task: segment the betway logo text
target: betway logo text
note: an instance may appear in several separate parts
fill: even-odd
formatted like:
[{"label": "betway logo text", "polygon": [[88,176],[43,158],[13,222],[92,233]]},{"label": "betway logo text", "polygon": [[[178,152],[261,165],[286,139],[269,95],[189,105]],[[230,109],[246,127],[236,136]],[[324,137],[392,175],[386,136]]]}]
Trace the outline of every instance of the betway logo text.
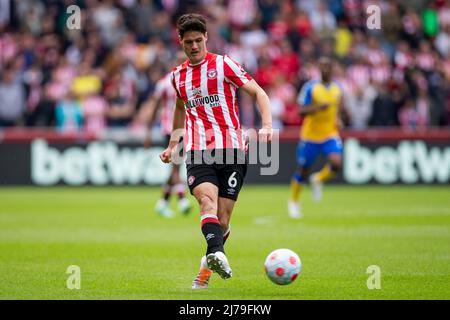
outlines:
[{"label": "betway logo text", "polygon": [[355,139],[347,139],[344,145],[344,178],[347,182],[357,184],[367,183],[373,179],[378,182],[383,184],[400,183],[405,183],[410,184],[419,182],[430,183],[434,182],[443,183],[448,183],[450,175],[450,146],[444,148],[432,147],[428,149],[426,145],[423,141],[401,141],[396,148],[388,146],[382,146],[373,151],[363,146]]},{"label": "betway logo text", "polygon": [[133,185],[142,183],[147,184],[161,184],[168,178],[170,168],[159,160],[158,154],[162,152],[162,148],[153,148],[149,149],[139,148],[119,148],[114,142],[93,142],[84,147],[71,147],[61,151],[48,145],[45,140],[35,140],[31,146],[31,167],[32,181],[39,185],[52,185],[62,182],[71,185],[81,185],[89,183],[96,185],[114,184],[118,185],[127,184]]}]

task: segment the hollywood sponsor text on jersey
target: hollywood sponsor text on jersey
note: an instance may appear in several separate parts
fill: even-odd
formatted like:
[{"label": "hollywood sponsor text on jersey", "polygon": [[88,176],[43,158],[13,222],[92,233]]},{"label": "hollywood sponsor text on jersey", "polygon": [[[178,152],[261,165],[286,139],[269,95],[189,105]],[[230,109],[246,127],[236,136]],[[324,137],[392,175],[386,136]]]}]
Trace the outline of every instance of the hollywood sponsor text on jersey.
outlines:
[{"label": "hollywood sponsor text on jersey", "polygon": [[220,106],[220,99],[218,94],[214,94],[205,97],[195,98],[197,99],[190,100],[185,104],[185,108],[192,108],[200,106],[211,107],[216,107]]}]

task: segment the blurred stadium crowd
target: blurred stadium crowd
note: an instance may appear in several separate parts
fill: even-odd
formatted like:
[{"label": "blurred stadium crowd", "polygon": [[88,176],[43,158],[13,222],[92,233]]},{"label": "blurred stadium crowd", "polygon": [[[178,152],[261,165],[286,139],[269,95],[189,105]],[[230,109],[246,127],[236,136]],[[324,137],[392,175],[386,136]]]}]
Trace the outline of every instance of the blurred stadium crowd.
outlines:
[{"label": "blurred stadium crowd", "polygon": [[[200,12],[208,17],[208,49],[213,52],[227,54],[242,64],[270,95],[275,128],[300,125],[302,120],[298,115],[297,94],[306,80],[319,77],[316,63],[320,55],[335,57],[336,80],[343,86],[345,93],[345,126],[363,130],[369,126],[400,126],[410,128],[421,128],[450,125],[450,0],[369,1],[359,0],[205,0],[192,1],[170,0],[82,0],[78,1],[0,0],[0,126],[55,127],[62,131],[85,130],[96,133],[110,127],[132,128],[145,126],[138,112],[153,93],[156,81],[172,68],[179,48],[175,26],[176,19],[185,12]],[[251,127],[259,124],[252,100],[244,95],[239,95],[243,126]],[[381,9],[381,30],[369,30],[366,25],[368,4],[378,5]],[[73,3],[81,8],[81,30],[69,30],[65,22],[72,15],[65,10]]]}]

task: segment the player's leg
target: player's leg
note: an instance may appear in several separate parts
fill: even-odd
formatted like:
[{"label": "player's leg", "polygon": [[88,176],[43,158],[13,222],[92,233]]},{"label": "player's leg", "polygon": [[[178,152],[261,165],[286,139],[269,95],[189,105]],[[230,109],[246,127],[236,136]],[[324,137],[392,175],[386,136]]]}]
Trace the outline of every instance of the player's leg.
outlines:
[{"label": "player's leg", "polygon": [[193,189],[193,194],[199,203],[200,207],[201,215],[202,232],[207,242],[207,249],[206,256],[208,268],[219,274],[224,279],[231,278],[232,272],[227,259],[224,253],[223,240],[223,232],[217,215],[218,203],[218,187],[210,183],[206,182],[199,185]]},{"label": "player's leg", "polygon": [[307,177],[310,171],[310,168],[318,154],[318,150],[317,146],[313,143],[305,141],[301,141],[298,145],[297,150],[297,160],[298,166],[296,171],[295,171],[291,180],[291,194],[290,198],[288,202],[288,210],[290,218],[301,218],[302,216],[300,202],[301,193]]},{"label": "player's leg", "polygon": [[323,184],[327,181],[331,179],[341,170],[342,166],[342,144],[340,138],[332,138],[323,143],[321,147],[321,151],[327,159],[327,163],[325,165],[321,170],[310,177],[310,181],[312,189],[313,199],[316,201],[320,201],[322,197],[322,190]]},{"label": "player's leg", "polygon": [[186,215],[190,212],[191,208],[191,204],[189,200],[186,198],[185,189],[185,184],[181,181],[180,176],[180,165],[175,165],[174,163],[171,177],[172,193],[177,195],[178,197],[178,208],[182,213]]},{"label": "player's leg", "polygon": [[[206,255],[202,257],[200,265],[199,271],[192,284],[192,289],[203,289],[207,288],[211,276],[213,272],[208,265],[207,260],[207,255],[213,251],[223,249],[223,237],[221,234],[220,224],[217,216],[218,188],[215,184],[208,182],[203,182],[193,188],[192,193],[199,203],[201,219],[202,231],[206,239],[208,248]],[[222,242],[216,241],[222,239]]]},{"label": "player's leg", "polygon": [[[174,172],[174,165],[172,165],[170,174],[167,181],[166,182],[162,187],[162,196],[157,202],[155,207],[155,211],[160,215],[167,218],[171,218],[174,216],[174,212],[172,210],[169,205],[170,199],[172,192],[173,183],[172,183]],[[166,135],[165,138],[165,143],[167,146],[170,140],[170,135]]]},{"label": "player's leg", "polygon": [[219,191],[218,214],[219,219],[223,232],[224,244],[230,235],[230,222],[232,213],[240,192],[243,186],[248,166],[246,156],[245,154],[240,154],[238,150],[234,160],[234,164],[226,164],[219,166]]},{"label": "player's leg", "polygon": [[217,212],[218,206],[218,188],[215,184],[208,182],[203,182],[195,187],[193,190],[193,194],[199,204],[200,210],[202,231],[207,242],[207,248],[206,255],[219,251],[223,252],[223,235]]},{"label": "player's leg", "polygon": [[[229,223],[231,215],[234,205],[235,201],[230,199],[219,197],[218,202],[218,218],[220,222],[223,233],[223,243],[224,245],[227,239],[230,234],[230,227]],[[213,272],[208,265],[206,256],[203,256],[201,260],[199,272],[198,273],[192,284],[192,289],[206,289],[208,285],[211,276]]]},{"label": "player's leg", "polygon": [[291,180],[291,194],[290,198],[288,202],[288,207],[289,217],[298,219],[302,217],[302,214],[300,204],[300,198],[302,189],[305,182],[305,177],[309,176],[309,168],[303,167],[298,167],[293,176]]},{"label": "player's leg", "polygon": [[218,217],[222,228],[223,234],[223,242],[225,246],[225,244],[230,234],[231,229],[230,226],[230,221],[232,212],[234,208],[234,205],[236,201],[228,198],[220,197],[219,196],[218,205]]},{"label": "player's leg", "polygon": [[157,202],[155,208],[156,212],[160,215],[166,218],[171,218],[174,216],[174,212],[172,210],[169,205],[170,198],[172,191],[173,183],[172,185],[173,167],[172,165],[171,173],[168,179],[162,188],[162,196]]},{"label": "player's leg", "polygon": [[[174,164],[172,174],[172,186],[173,184],[172,192],[178,196],[178,208],[183,214],[187,215],[190,211],[192,207],[190,201],[186,198],[185,189],[185,184],[180,178],[180,165]],[[177,151],[179,155],[183,153],[183,138],[180,138],[180,139]]]},{"label": "player's leg", "polygon": [[[235,201],[230,199],[219,197],[218,206],[218,216],[222,230],[223,234],[223,243],[224,245],[230,234],[230,224],[229,224]],[[200,269],[197,275],[192,283],[192,289],[207,289],[209,281],[213,272],[208,266],[208,262],[206,256],[203,256],[200,265]]]}]

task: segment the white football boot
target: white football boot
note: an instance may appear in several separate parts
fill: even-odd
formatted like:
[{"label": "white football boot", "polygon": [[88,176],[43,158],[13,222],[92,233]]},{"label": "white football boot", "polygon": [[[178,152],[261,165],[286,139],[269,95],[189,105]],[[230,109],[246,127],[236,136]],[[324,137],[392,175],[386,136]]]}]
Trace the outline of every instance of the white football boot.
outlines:
[{"label": "white football boot", "polygon": [[213,272],[212,270],[208,268],[208,266],[206,256],[202,256],[201,263],[199,271],[196,277],[193,281],[191,288],[194,289],[206,289],[208,285],[209,280]]},{"label": "white football boot", "polygon": [[296,201],[290,200],[288,202],[288,209],[289,217],[293,218],[294,219],[299,219],[303,217],[300,206]]},{"label": "white football boot", "polygon": [[206,258],[207,258],[207,262],[208,268],[215,272],[219,274],[219,276],[223,279],[227,279],[232,277],[232,271],[225,255],[223,252],[217,251],[218,252],[208,254]]},{"label": "white football boot", "polygon": [[174,212],[170,209],[168,201],[167,201],[164,199],[159,199],[156,205],[155,209],[158,214],[165,218],[173,218],[174,216]]},{"label": "white football boot", "polygon": [[315,202],[319,202],[322,198],[322,191],[323,183],[320,181],[319,180],[317,174],[312,174],[309,179],[310,184],[312,189],[312,197]]}]

